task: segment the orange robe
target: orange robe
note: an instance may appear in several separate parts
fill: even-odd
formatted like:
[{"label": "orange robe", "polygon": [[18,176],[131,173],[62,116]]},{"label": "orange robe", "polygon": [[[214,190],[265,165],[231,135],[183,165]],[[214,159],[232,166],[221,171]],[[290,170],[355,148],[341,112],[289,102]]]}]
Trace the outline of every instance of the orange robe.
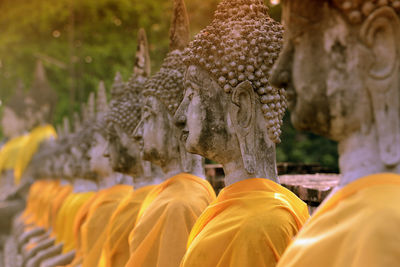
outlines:
[{"label": "orange robe", "polygon": [[72,262],[68,265],[66,266],[81,266],[82,262],[82,244],[81,229],[87,218],[87,216],[91,207],[95,201],[99,194],[96,193],[87,201],[85,203],[79,210],[75,217],[74,222],[73,231],[75,243],[75,256]]},{"label": "orange robe", "polygon": [[113,214],[107,227],[106,232],[106,237],[103,248],[98,267],[124,267],[128,260],[130,255],[129,246],[129,234],[134,227],[135,226],[139,210],[143,201],[150,191],[154,189],[157,186],[146,186],[134,191],[123,199]]},{"label": "orange robe", "polygon": [[88,267],[97,266],[101,255],[103,245],[105,241],[106,233],[105,229],[112,215],[118,206],[122,199],[133,192],[133,187],[130,185],[115,185],[115,186],[102,190],[97,193],[98,195],[91,206],[86,219],[81,228],[81,249],[83,262],[82,263],[82,267]]},{"label": "orange robe", "polygon": [[63,254],[69,252],[75,249],[76,245],[74,235],[74,221],[79,210],[85,203],[91,199],[95,192],[87,192],[83,193],[70,193],[64,201],[57,215],[56,224],[56,228],[54,229],[54,233],[56,236],[56,243],[64,242],[63,250]]},{"label": "orange robe", "polygon": [[198,217],[203,211],[215,198],[214,190],[208,182],[196,176],[186,173],[182,173],[171,178],[156,187],[146,198],[142,205],[136,226],[132,231],[130,235],[130,247],[131,253],[130,258],[126,266],[144,266],[148,267],[159,266],[167,267],[172,266],[178,266],[186,250],[187,239],[191,229]]},{"label": "orange robe", "polygon": [[39,205],[38,203],[40,198],[40,194],[39,194],[43,188],[47,185],[47,181],[45,180],[39,180],[32,184],[29,190],[26,207],[20,218],[24,223],[26,225],[28,225],[35,222],[36,216],[37,208]]},{"label": "orange robe", "polygon": [[331,198],[324,202],[300,232],[297,237],[284,254],[278,265],[280,267],[318,267],[342,267],[346,266],[357,267],[378,267],[382,266],[389,267],[400,266],[400,236],[399,232],[400,218],[400,174],[374,174],[360,179],[349,184],[335,193]]},{"label": "orange robe", "polygon": [[276,183],[267,179],[254,178],[241,181],[233,184],[223,189],[216,200],[202,214],[197,221],[190,234],[187,251],[180,266],[187,267],[207,266],[220,267],[270,267],[275,266],[284,251],[299,230],[309,217],[307,205],[290,191]]},{"label": "orange robe", "polygon": [[49,218],[51,227],[52,227],[53,231],[56,227],[57,215],[61,207],[67,197],[71,194],[73,189],[72,185],[67,184],[69,185],[60,185],[60,190],[58,191],[56,196],[51,201],[50,214]]}]

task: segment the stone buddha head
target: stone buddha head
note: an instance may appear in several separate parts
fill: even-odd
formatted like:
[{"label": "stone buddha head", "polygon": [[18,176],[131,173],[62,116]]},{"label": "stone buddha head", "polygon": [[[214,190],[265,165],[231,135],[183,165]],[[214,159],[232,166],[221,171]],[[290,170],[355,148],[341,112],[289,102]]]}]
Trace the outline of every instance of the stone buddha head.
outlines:
[{"label": "stone buddha head", "polygon": [[275,157],[275,144],[280,142],[281,126],[286,104],[284,90],[272,88],[269,82],[269,71],[278,55],[281,47],[282,31],[280,24],[272,20],[267,13],[267,8],[261,0],[233,1],[224,0],[219,4],[212,23],[199,33],[186,49],[184,61],[187,69],[184,80],[184,97],[175,115],[176,124],[182,128],[182,134],[181,138],[189,152],[196,153],[220,163],[224,166],[226,176],[225,183],[229,184],[246,178],[265,177],[277,180]]},{"label": "stone buddha head", "polygon": [[285,29],[284,48],[274,68],[271,82],[278,87],[285,87],[287,90],[291,119],[296,128],[317,133],[339,142],[340,166],[342,172],[354,177],[370,173],[395,170],[400,163],[400,106],[399,99],[400,27],[399,15],[400,9],[400,1],[384,0],[372,1],[340,0],[327,1],[309,0],[283,0],[283,21]]},{"label": "stone buddha head", "polygon": [[138,124],[141,116],[141,109],[142,93],[144,85],[150,74],[150,64],[147,39],[144,29],[140,29],[138,35],[138,43],[135,62],[133,73],[128,82],[124,83],[120,74],[116,74],[111,93],[112,97],[110,103],[110,109],[107,120],[108,140],[109,145],[108,149],[109,159],[113,170],[119,172],[131,175],[135,179],[142,178],[145,176],[151,176],[151,173],[145,173],[146,165],[151,164],[149,162],[145,163],[142,159],[142,154],[139,145],[130,137]]},{"label": "stone buddha head", "polygon": [[199,176],[204,176],[204,171],[201,157],[188,153],[185,148],[179,137],[180,133],[179,129],[173,124],[173,116],[179,105],[183,97],[183,80],[185,68],[183,62],[183,50],[187,46],[189,39],[189,28],[187,12],[183,0],[176,0],[174,4],[174,16],[170,32],[170,51],[164,60],[160,70],[147,81],[143,92],[144,98],[142,105],[142,118],[133,135],[141,144],[143,152],[143,158],[161,167],[167,177],[180,172],[187,172],[195,174]]},{"label": "stone buddha head", "polygon": [[104,83],[100,82],[97,94],[96,101],[96,110],[95,119],[92,123],[91,131],[92,137],[89,150],[87,151],[87,155],[89,159],[90,170],[96,174],[100,180],[109,178],[113,172],[108,160],[107,153],[108,142],[107,141],[107,132],[106,128],[107,122],[108,106],[105,88]]}]

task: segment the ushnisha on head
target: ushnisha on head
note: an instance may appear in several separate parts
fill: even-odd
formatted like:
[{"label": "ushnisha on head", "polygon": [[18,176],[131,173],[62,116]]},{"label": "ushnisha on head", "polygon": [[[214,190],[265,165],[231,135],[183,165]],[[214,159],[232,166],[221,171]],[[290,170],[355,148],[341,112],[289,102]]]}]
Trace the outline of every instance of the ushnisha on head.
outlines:
[{"label": "ushnisha on head", "polygon": [[231,93],[233,88],[245,81],[249,81],[262,104],[262,109],[268,129],[269,138],[276,143],[280,142],[281,127],[286,105],[285,91],[271,86],[269,82],[269,71],[277,58],[282,44],[282,26],[270,18],[267,12],[267,8],[261,0],[250,0],[248,1],[222,1],[217,8],[213,22],[198,34],[185,51],[184,62],[186,66],[194,65],[199,66],[208,72],[214,78],[227,94]]},{"label": "ushnisha on head", "polygon": [[183,80],[185,69],[183,62],[183,54],[181,50],[174,50],[169,52],[167,56],[164,60],[162,65],[160,69],[156,74],[152,76],[146,84],[143,94],[145,97],[149,96],[153,96],[160,100],[164,105],[167,109],[170,114],[173,115],[178,107],[180,102],[183,97]]},{"label": "ushnisha on head", "polygon": [[121,75],[117,72],[111,92],[112,97],[110,104],[110,110],[107,119],[107,126],[109,147],[108,150],[110,162],[114,170],[133,175],[135,179],[143,175],[141,155],[139,146],[135,143],[132,137],[133,132],[140,120],[141,116],[141,103],[143,99],[142,92],[149,75],[150,75],[150,62],[147,38],[144,29],[140,29],[138,33],[138,42],[134,67],[132,75],[127,83],[123,82]]},{"label": "ushnisha on head", "polygon": [[144,96],[153,96],[160,100],[172,115],[174,114],[180,103],[183,97],[183,80],[186,69],[183,63],[183,51],[187,46],[189,42],[189,20],[185,4],[183,0],[174,0],[174,14],[170,30],[170,43],[169,52],[164,60],[160,70],[147,81],[146,88],[143,93]]},{"label": "ushnisha on head", "polygon": [[141,112],[141,108],[140,101],[141,91],[144,86],[144,84],[136,81],[134,74],[131,78],[128,83],[124,83],[120,74],[117,72],[112,89],[112,98],[110,104],[110,110],[107,117],[107,129],[111,135],[115,130],[115,125],[121,129],[127,134],[132,133],[135,128],[140,120]]}]

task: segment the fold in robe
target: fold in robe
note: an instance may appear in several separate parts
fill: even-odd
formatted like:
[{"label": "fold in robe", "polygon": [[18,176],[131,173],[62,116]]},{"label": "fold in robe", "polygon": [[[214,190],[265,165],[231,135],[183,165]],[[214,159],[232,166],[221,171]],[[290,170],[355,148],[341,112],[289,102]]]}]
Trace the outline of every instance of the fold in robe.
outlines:
[{"label": "fold in robe", "polygon": [[135,226],[139,210],[143,201],[150,191],[157,187],[153,185],[151,186],[146,186],[134,191],[123,199],[113,214],[107,226],[106,233],[106,238],[103,247],[98,267],[124,267],[130,256],[129,245],[129,234],[134,227]]},{"label": "fold in robe", "polygon": [[345,266],[358,267],[378,267],[382,266],[389,267],[400,266],[400,236],[399,232],[400,220],[400,174],[376,174],[362,178],[347,185],[338,191],[320,207],[300,232],[298,236],[284,254],[278,265],[280,267],[341,267]]},{"label": "fold in robe", "polygon": [[106,227],[112,215],[118,206],[122,199],[133,192],[133,186],[129,185],[115,185],[115,186],[99,191],[93,203],[90,208],[86,219],[81,228],[81,237],[82,267],[88,267],[97,266],[100,258],[106,235]]},{"label": "fold in robe", "polygon": [[199,218],[191,231],[188,243],[188,249],[180,266],[185,267],[209,266],[218,267],[270,267],[275,266],[285,249],[302,226],[309,217],[307,205],[290,191],[276,183],[267,179],[254,178],[241,181],[233,184],[223,189],[216,200],[207,208]]},{"label": "fold in robe", "polygon": [[56,228],[54,231],[56,238],[56,243],[63,242],[63,253],[69,252],[76,248],[75,240],[73,230],[74,225],[74,221],[79,210],[86,202],[90,200],[93,195],[95,195],[95,192],[87,192],[83,193],[70,193],[63,203],[57,215]]},{"label": "fold in robe", "polygon": [[198,217],[202,212],[215,198],[214,190],[208,182],[196,176],[186,173],[182,173],[171,178],[156,187],[146,198],[140,210],[137,223],[130,235],[130,247],[131,253],[130,258],[126,266],[144,266],[148,267],[159,266],[167,267],[172,266],[178,266],[185,252],[186,248],[187,239],[191,229]]}]

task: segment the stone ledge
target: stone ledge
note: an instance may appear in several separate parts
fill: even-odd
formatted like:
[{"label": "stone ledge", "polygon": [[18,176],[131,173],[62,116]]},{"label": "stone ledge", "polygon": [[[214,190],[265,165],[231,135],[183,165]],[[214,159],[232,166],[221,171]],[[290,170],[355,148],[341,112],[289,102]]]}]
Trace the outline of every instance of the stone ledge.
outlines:
[{"label": "stone ledge", "polygon": [[327,197],[334,187],[338,185],[340,179],[340,175],[336,174],[304,174],[300,175],[283,175],[279,176],[280,183],[287,188],[296,194],[300,198],[304,201],[313,206],[317,206]]}]

